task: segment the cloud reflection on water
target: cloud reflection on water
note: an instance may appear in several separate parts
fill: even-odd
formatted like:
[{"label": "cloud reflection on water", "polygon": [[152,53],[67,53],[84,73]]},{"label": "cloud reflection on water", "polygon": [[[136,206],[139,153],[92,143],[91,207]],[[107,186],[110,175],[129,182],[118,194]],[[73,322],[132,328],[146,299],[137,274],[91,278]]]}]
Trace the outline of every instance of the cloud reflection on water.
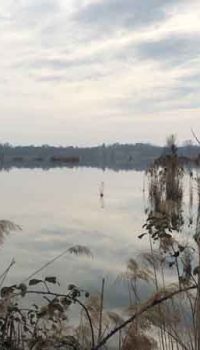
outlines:
[{"label": "cloud reflection on water", "polygon": [[[53,169],[48,172],[27,170],[13,170],[8,174],[4,172],[0,172],[1,194],[5,201],[1,205],[1,216],[9,219],[23,226],[23,232],[15,232],[7,238],[0,256],[2,268],[7,265],[11,258],[15,257],[17,263],[13,274],[8,277],[8,283],[22,280],[34,271],[70,246],[77,244],[88,246],[93,253],[94,259],[83,258],[66,255],[41,272],[41,277],[51,274],[57,276],[61,283],[76,283],[87,289],[99,291],[102,276],[107,278],[107,299],[114,305],[124,304],[128,294],[123,286],[114,286],[117,277],[125,267],[127,260],[146,248],[145,240],[138,240],[137,236],[141,231],[144,217],[143,213],[142,190],[142,174],[134,171],[117,173],[110,171],[103,172],[95,169]],[[98,189],[103,178],[106,185],[105,196],[105,208],[100,207]]]}]

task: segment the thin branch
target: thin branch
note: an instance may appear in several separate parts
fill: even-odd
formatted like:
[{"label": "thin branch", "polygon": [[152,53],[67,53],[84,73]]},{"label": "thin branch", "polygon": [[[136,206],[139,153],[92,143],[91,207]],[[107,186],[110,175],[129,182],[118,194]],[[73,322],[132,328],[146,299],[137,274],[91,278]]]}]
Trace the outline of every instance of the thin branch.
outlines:
[{"label": "thin branch", "polygon": [[35,271],[25,279],[24,278],[23,283],[26,282],[34,276],[40,272],[48,266],[57,260],[62,257],[66,254],[69,253],[69,248],[66,249],[61,253],[53,258],[43,265],[38,269]]},{"label": "thin branch", "polygon": [[0,288],[1,288],[9,272],[11,268],[15,263],[14,257],[11,262],[4,272],[1,274],[0,279],[1,280],[0,284]]},{"label": "thin branch", "polygon": [[69,247],[66,249],[61,253],[56,256],[47,262],[38,269],[35,271],[25,279],[21,282],[23,283],[27,282],[27,281],[50,265],[60,258],[64,256],[65,254],[70,253],[68,254],[83,255],[83,254],[92,257],[92,253],[90,252],[89,248],[85,247],[86,246],[75,245],[77,246]]},{"label": "thin branch", "polygon": [[99,320],[99,325],[98,338],[98,342],[100,341],[102,334],[102,320],[103,310],[104,296],[105,280],[105,278],[102,279],[101,295],[100,305]]},{"label": "thin branch", "polygon": [[174,334],[170,331],[166,329],[165,328],[165,332],[176,342],[183,348],[181,349],[188,350],[188,348],[178,336],[175,331]]},{"label": "thin branch", "polygon": [[196,135],[193,129],[191,129],[191,133],[192,131],[193,136],[197,142],[199,145],[200,143],[200,141]]},{"label": "thin branch", "polygon": [[81,300],[76,299],[75,300],[84,310],[87,316],[89,323],[91,331],[92,348],[96,347],[95,346],[94,331],[91,318],[88,310],[86,306],[81,302],[79,301]]},{"label": "thin branch", "polygon": [[115,328],[108,333],[101,342],[91,349],[92,350],[97,350],[99,349],[106,344],[108,340],[118,332],[129,324],[133,322],[136,318],[148,310],[154,307],[155,306],[160,304],[170,299],[174,296],[178,295],[180,293],[186,292],[190,290],[196,289],[196,285],[192,285],[194,286],[190,286],[183,289],[179,289],[172,292],[164,293],[164,295],[159,298],[158,299],[158,294],[155,295],[151,298],[143,305],[128,319],[120,325]]}]

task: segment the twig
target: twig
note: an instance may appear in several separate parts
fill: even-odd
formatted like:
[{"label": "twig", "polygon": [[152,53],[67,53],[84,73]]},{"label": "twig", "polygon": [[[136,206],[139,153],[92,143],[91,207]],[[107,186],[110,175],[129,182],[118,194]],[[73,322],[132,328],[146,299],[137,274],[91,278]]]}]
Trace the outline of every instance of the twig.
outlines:
[{"label": "twig", "polygon": [[101,338],[102,332],[102,319],[103,309],[104,295],[105,279],[103,278],[102,280],[101,295],[100,307],[99,318],[99,326],[98,341],[99,342]]},{"label": "twig", "polygon": [[1,288],[7,276],[9,271],[11,268],[15,263],[14,257],[11,262],[4,272],[1,274],[0,279],[1,280],[0,284],[0,288]]},{"label": "twig", "polygon": [[198,143],[199,145],[200,143],[200,141],[196,135],[193,129],[191,129],[191,131],[195,139]]},{"label": "twig", "polygon": [[38,273],[42,271],[45,268],[54,262],[58,259],[65,255],[65,254],[69,252],[69,248],[68,248],[61,253],[46,263],[44,265],[34,272],[24,280],[23,279],[23,283],[26,282]]},{"label": "twig", "polygon": [[100,342],[100,343],[95,346],[90,350],[97,350],[99,349],[106,344],[109,339],[115,335],[115,334],[134,321],[136,317],[140,316],[142,314],[146,311],[154,307],[155,306],[160,304],[176,295],[180,293],[186,292],[197,288],[196,285],[192,285],[183,289],[179,289],[175,291],[171,292],[165,293],[163,297],[158,298],[158,294],[157,294],[151,298],[128,319],[120,325],[115,328],[108,333]]}]

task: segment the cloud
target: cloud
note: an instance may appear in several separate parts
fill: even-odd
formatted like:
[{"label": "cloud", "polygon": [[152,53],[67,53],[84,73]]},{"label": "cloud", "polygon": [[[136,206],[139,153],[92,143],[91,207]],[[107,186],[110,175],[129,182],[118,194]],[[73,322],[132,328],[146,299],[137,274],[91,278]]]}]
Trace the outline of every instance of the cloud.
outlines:
[{"label": "cloud", "polygon": [[163,39],[159,40],[153,40],[140,43],[136,48],[136,51],[140,59],[144,59],[153,60],[168,64],[172,66],[179,64],[185,64],[193,59],[199,58],[200,54],[200,35],[198,34],[195,36],[191,34],[185,34],[180,35],[171,35]]},{"label": "cloud", "polygon": [[55,0],[33,0],[35,1],[29,0],[24,1],[20,0],[22,1],[16,2],[10,7],[10,9],[11,17],[15,24],[16,25],[20,27],[28,27],[33,25],[34,24],[42,24],[45,20],[47,17],[52,16],[59,12],[60,8],[59,3],[59,1]]},{"label": "cloud", "polygon": [[152,23],[160,21],[167,17],[169,14],[167,10],[170,5],[174,5],[180,2],[179,1],[169,0],[166,3],[162,0],[139,0],[105,0],[88,4],[80,9],[73,18],[83,24],[87,25],[92,26],[91,30],[96,27],[100,29],[101,33],[108,34],[107,30],[110,29],[119,29],[119,30],[135,28],[142,26],[146,26]]},{"label": "cloud", "polygon": [[[169,119],[176,114],[181,124],[180,108],[189,113],[190,108],[195,120],[199,104],[200,44],[199,46],[200,30],[199,19],[200,9],[199,0],[191,0],[190,4],[184,0],[61,0],[0,0],[0,24],[1,46],[0,68],[1,80],[0,86],[1,126],[3,140],[30,142],[46,143],[50,142],[73,143],[90,144],[120,140],[125,142],[143,137],[142,125],[149,118],[158,122],[155,115],[167,113]],[[152,133],[152,140],[156,135]]]},{"label": "cloud", "polygon": [[[33,68],[42,69],[46,68],[47,69],[49,68],[55,70],[55,71],[60,70],[65,70],[71,67],[83,66],[87,65],[91,63],[95,63],[95,58],[89,58],[85,59],[83,58],[77,59],[79,58],[73,59],[65,57],[67,58],[65,58],[59,57],[61,58],[55,58],[47,57],[42,59],[43,58],[36,59],[31,62],[29,61],[30,66]],[[23,63],[20,64],[23,65]]]}]

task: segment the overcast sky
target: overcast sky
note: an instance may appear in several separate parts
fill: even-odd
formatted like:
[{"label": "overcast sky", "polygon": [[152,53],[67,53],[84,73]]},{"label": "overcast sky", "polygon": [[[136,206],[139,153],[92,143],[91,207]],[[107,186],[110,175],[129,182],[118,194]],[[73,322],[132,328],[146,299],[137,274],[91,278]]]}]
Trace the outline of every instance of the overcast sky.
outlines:
[{"label": "overcast sky", "polygon": [[0,0],[0,122],[0,142],[10,142],[16,144],[36,144],[89,145],[118,142],[149,142],[163,144],[168,134],[176,133],[180,142],[186,139],[192,139],[191,128],[200,136],[200,0]]}]

